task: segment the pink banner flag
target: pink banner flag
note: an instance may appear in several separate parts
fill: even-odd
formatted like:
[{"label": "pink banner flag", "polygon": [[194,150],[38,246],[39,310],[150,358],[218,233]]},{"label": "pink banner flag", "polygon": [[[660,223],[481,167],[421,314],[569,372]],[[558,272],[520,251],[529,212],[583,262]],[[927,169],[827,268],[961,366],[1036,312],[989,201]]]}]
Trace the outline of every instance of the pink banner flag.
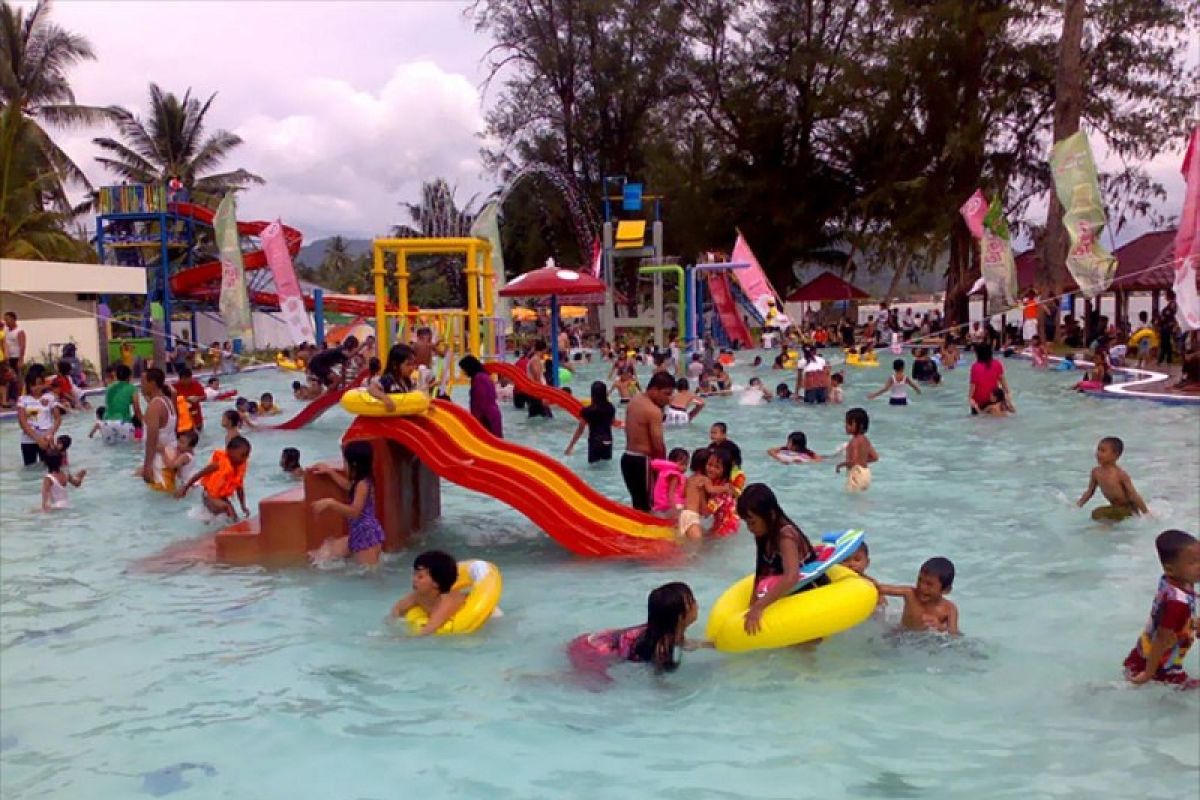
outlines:
[{"label": "pink banner flag", "polygon": [[295,344],[316,342],[311,321],[306,310],[298,281],[280,222],[276,219],[260,235],[261,244],[273,276],[281,312],[292,339]]},{"label": "pink banner flag", "polygon": [[592,273],[594,277],[600,278],[602,269],[602,244],[600,238],[596,238],[593,243],[592,252]]},{"label": "pink banner flag", "polygon": [[988,211],[988,203],[981,190],[977,190],[960,208],[960,212],[974,239],[982,239],[984,230],[983,223]]},{"label": "pink banner flag", "polygon": [[1174,249],[1174,279],[1173,284],[1178,308],[1177,319],[1183,331],[1200,330],[1200,298],[1197,291],[1197,273],[1200,269],[1200,125],[1192,131],[1182,170],[1186,183],[1186,193]]},{"label": "pink banner flag", "polygon": [[789,323],[782,314],[783,308],[781,300],[769,281],[745,238],[739,231],[730,260],[735,263],[749,263],[750,267],[732,271],[733,275],[740,286],[743,293],[763,320],[766,327],[786,327]]}]

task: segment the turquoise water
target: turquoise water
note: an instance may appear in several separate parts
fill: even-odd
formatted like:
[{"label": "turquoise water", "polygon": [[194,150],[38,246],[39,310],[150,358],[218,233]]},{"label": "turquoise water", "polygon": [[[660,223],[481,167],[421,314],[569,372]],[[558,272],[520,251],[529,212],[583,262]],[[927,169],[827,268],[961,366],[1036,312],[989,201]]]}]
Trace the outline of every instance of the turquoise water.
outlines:
[{"label": "turquoise water", "polygon": [[[1082,397],[1065,389],[1077,376],[1033,373],[1025,362],[1005,362],[1021,413],[1009,420],[973,419],[965,414],[965,368],[900,409],[872,400],[870,435],[881,455],[869,494],[848,497],[831,463],[789,467],[769,461],[763,451],[799,428],[826,454],[843,441],[843,407],[740,406],[736,398],[716,399],[690,429],[668,429],[668,447],[702,445],[710,422],[723,419],[743,449],[750,480],[770,483],[809,534],[857,525],[868,530],[875,577],[892,582],[912,581],[921,562],[934,554],[954,559],[962,640],[897,637],[877,618],[810,651],[728,655],[689,652],[679,672],[662,678],[632,664],[616,667],[612,688],[597,693],[571,680],[562,646],[579,632],[642,622],[647,591],[666,580],[688,580],[705,611],[728,584],[751,569],[753,546],[745,531],[667,567],[584,561],[569,555],[512,509],[445,483],[443,519],[424,542],[498,563],[505,576],[504,615],[472,638],[411,641],[382,618],[408,585],[411,553],[399,556],[374,574],[202,566],[162,575],[137,571],[133,562],[204,530],[185,513],[198,501],[173,502],[127,477],[138,455],[85,440],[90,421],[79,415],[65,426],[77,439],[71,464],[91,472],[71,512],[35,514],[40,473],[17,469],[16,426],[1,427],[0,490],[0,790],[5,798],[243,797],[684,798],[1179,798],[1200,790],[1200,694],[1126,687],[1120,665],[1144,621],[1159,573],[1152,541],[1165,527],[1200,528],[1200,415],[1196,409]],[[1103,526],[1072,505],[1086,486],[1096,441],[1106,434],[1125,438],[1124,466],[1159,517]],[[306,462],[333,455],[348,419],[339,409],[302,433],[253,433],[250,502],[291,485],[275,473],[280,448],[299,446]],[[531,422],[507,408],[506,434],[560,456],[574,427],[566,418]],[[588,468],[582,449],[567,462],[605,493],[624,497],[615,464]],[[887,378],[885,369],[849,370],[848,401],[858,405]],[[290,375],[265,373],[240,380],[244,393],[285,392]],[[578,392],[602,369],[598,364],[574,381]],[[759,370],[770,386],[783,375]]]}]

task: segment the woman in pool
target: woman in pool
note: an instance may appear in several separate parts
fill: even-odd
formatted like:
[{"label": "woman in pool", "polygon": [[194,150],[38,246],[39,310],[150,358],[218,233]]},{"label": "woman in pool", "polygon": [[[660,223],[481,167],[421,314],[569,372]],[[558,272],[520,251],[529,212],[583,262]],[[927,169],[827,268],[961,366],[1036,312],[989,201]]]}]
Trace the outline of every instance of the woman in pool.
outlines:
[{"label": "woman in pool", "polygon": [[482,363],[474,355],[465,355],[459,362],[459,366],[471,381],[469,397],[470,412],[490,433],[499,438],[503,438],[501,413],[498,404],[496,387],[491,377],[486,371]]},{"label": "woman in pool", "polygon": [[976,347],[977,362],[972,365],[969,376],[969,388],[968,399],[972,415],[981,413],[989,405],[994,402],[994,394],[997,388],[1002,388],[1008,409],[1015,410],[1011,400],[1011,393],[1004,375],[1003,365],[994,359],[991,344],[982,341]]},{"label": "woman in pool", "polygon": [[672,582],[654,589],[649,595],[647,605],[647,620],[645,624],[623,629],[609,629],[579,636],[568,645],[568,655],[576,670],[608,681],[606,668],[615,662],[626,661],[652,664],[658,671],[673,671],[680,665],[679,650],[691,650],[710,645],[705,642],[691,641],[686,638],[686,629],[698,619],[698,608],[693,592],[686,583]]}]

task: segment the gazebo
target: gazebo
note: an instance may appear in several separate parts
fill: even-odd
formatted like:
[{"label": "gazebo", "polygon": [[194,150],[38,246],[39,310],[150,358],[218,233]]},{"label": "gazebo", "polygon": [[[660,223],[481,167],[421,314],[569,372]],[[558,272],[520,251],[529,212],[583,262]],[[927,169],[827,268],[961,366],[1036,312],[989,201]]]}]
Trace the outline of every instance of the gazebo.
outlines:
[{"label": "gazebo", "polygon": [[[795,290],[785,298],[785,303],[805,305],[812,303],[821,304],[835,302],[856,302],[870,298],[868,293],[827,270]],[[803,314],[790,314],[793,320],[803,319]]]}]

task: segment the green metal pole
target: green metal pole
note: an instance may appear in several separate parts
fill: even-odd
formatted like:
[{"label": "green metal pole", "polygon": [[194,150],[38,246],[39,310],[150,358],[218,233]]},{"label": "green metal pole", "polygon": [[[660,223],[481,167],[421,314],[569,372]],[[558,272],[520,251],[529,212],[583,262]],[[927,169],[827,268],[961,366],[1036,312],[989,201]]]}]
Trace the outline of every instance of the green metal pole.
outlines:
[{"label": "green metal pole", "polygon": [[679,265],[664,265],[660,266],[644,266],[639,268],[639,274],[674,274],[678,279],[678,294],[677,313],[678,321],[677,336],[683,340],[686,336],[685,321],[687,317],[686,312],[686,302],[684,282],[685,277],[683,268]]}]

